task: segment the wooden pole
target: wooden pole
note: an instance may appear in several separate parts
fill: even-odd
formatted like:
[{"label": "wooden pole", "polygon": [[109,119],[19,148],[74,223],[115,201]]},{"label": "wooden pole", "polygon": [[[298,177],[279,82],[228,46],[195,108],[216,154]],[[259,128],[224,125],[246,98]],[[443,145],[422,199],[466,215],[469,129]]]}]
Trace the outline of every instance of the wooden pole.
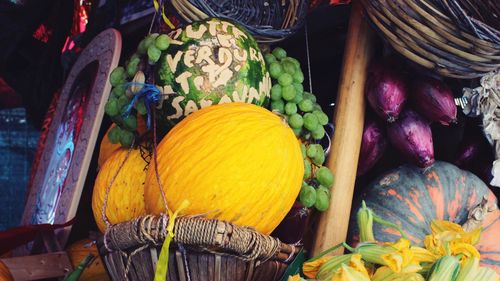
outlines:
[{"label": "wooden pole", "polygon": [[[340,80],[334,118],[335,129],[329,158],[327,164],[335,176],[335,180],[331,194],[330,208],[321,215],[317,231],[313,253],[316,254],[346,240],[355,181],[362,134],[364,123],[364,113],[365,109],[364,90],[367,66],[372,57],[373,49],[374,35],[363,16],[362,6],[359,0],[354,0],[347,34],[342,73]],[[342,247],[332,254],[342,254]]]}]

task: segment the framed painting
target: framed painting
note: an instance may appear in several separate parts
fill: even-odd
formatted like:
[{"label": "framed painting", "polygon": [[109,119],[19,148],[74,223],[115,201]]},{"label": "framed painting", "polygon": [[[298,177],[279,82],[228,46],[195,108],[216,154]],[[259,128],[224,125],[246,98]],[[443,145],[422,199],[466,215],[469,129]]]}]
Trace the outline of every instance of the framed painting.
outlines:
[{"label": "framed painting", "polygon": [[[95,37],[83,51],[72,68],[62,89],[56,111],[47,136],[43,152],[29,192],[22,220],[22,225],[41,224],[61,224],[69,221],[75,216],[103,117],[105,104],[108,98],[111,88],[108,78],[110,73],[118,64],[121,50],[121,36],[119,32],[113,29],[107,29]],[[70,226],[57,231],[56,236],[59,243],[64,246],[69,234]]]}]

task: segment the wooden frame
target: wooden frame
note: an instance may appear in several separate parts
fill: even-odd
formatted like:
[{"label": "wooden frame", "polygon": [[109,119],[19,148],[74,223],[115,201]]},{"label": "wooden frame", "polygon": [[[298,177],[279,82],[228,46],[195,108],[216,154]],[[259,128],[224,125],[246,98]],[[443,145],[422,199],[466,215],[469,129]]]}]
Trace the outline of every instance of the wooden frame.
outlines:
[{"label": "wooden frame", "polygon": [[[39,165],[34,178],[32,187],[28,196],[22,220],[23,225],[46,223],[64,223],[70,220],[75,216],[83,187],[94,149],[104,112],[104,106],[108,98],[111,87],[108,78],[110,73],[118,64],[121,51],[121,36],[115,29],[108,29],[96,36],[83,51],[72,68],[62,90],[58,106],[51,124]],[[56,241],[64,247],[69,233],[70,227],[56,231]],[[30,252],[30,245],[26,245],[25,249],[19,250],[26,254]]]}]

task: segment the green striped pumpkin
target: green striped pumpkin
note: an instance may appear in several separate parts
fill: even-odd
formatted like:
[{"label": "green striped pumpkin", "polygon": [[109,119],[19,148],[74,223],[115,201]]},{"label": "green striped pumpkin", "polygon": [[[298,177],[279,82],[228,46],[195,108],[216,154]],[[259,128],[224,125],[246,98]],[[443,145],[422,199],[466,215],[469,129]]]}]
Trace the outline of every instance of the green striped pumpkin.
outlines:
[{"label": "green striped pumpkin", "polygon": [[170,46],[161,58],[157,73],[157,84],[164,87],[164,92],[174,92],[163,105],[161,117],[175,123],[189,114],[207,106],[235,101],[263,105],[269,100],[271,81],[261,52],[256,42],[252,36],[238,25],[229,21],[214,18],[193,23],[170,33],[171,41]]},{"label": "green striped pumpkin", "polygon": [[[500,212],[497,207],[497,199],[489,189],[478,177],[451,164],[444,162],[437,161],[431,167],[424,169],[411,165],[404,165],[380,176],[367,186],[362,198],[371,209],[382,218],[400,225],[412,242],[421,245],[425,236],[430,233],[430,224],[432,220],[446,220],[461,224],[466,221],[469,210],[479,204],[485,195],[488,199],[490,207],[496,210],[489,213],[483,224],[483,230],[480,242],[476,246],[480,252],[482,265],[494,268],[500,274],[500,245],[498,241],[500,230]],[[398,231],[375,223],[374,228],[375,238],[379,241],[396,241],[400,237]],[[352,242],[358,241],[358,232],[355,220],[355,212],[352,213],[350,235]],[[352,210],[356,210],[361,206],[356,204]]]}]

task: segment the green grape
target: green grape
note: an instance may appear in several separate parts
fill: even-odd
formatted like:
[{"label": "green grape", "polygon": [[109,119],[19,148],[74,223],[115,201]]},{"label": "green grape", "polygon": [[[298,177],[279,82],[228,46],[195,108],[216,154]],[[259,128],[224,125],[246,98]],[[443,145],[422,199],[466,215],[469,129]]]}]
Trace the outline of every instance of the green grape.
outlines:
[{"label": "green grape", "polygon": [[295,88],[297,93],[303,94],[304,90],[303,89],[303,85],[299,83],[293,83],[293,85]]},{"label": "green grape", "polygon": [[293,85],[282,86],[282,98],[287,101],[290,101],[294,99],[296,93],[294,88]]},{"label": "green grape", "polygon": [[311,132],[311,136],[316,140],[320,140],[324,138],[326,132],[325,131],[324,127],[321,125],[319,125],[316,130],[315,130]]},{"label": "green grape", "polygon": [[304,121],[304,127],[308,130],[312,132],[312,131],[316,130],[319,125],[320,127],[318,119],[315,114],[310,113],[306,113],[303,117]]},{"label": "green grape", "polygon": [[320,110],[314,110],[312,113],[316,115],[318,119],[318,122],[323,126],[328,124],[328,117],[325,113]]},{"label": "green grape", "polygon": [[147,52],[146,41],[144,38],[139,44],[137,48],[137,53],[140,55],[145,55]]},{"label": "green grape", "polygon": [[313,103],[312,101],[307,99],[303,99],[298,105],[299,109],[304,112],[308,112],[312,111],[313,107]]},{"label": "green grape", "polygon": [[112,86],[116,86],[123,83],[125,80],[126,79],[125,70],[123,67],[119,66],[120,67],[117,67],[111,72],[109,80]]},{"label": "green grape", "polygon": [[144,103],[144,101],[145,100],[141,99],[135,104],[135,107],[140,114],[142,115],[146,115],[147,113],[147,109]]},{"label": "green grape", "polygon": [[292,57],[287,57],[286,60],[291,61],[293,64],[294,62],[294,64],[299,71],[300,69],[300,62],[296,59]]},{"label": "green grape", "polygon": [[147,35],[145,39],[144,38],[145,43],[144,43],[147,50],[152,44],[153,46],[156,38],[159,34],[158,33],[154,33],[152,34]]},{"label": "green grape", "polygon": [[131,147],[134,139],[134,134],[131,132],[126,130],[122,130],[121,133],[120,138],[120,142],[123,147]]},{"label": "green grape", "polygon": [[323,149],[320,149],[317,154],[316,154],[314,158],[311,158],[311,159],[314,164],[319,166],[323,164],[325,160],[325,155]]},{"label": "green grape", "polygon": [[281,64],[278,62],[272,62],[269,66],[269,72],[271,77],[275,79],[278,79],[282,73],[283,72]]},{"label": "green grape", "polygon": [[333,179],[334,181],[333,175],[330,170],[326,167],[322,166],[316,171],[315,176],[316,180],[323,186],[330,188],[333,184]]},{"label": "green grape", "polygon": [[287,55],[286,51],[282,48],[279,47],[275,48],[272,52],[272,53],[276,58],[280,60],[286,57]]},{"label": "green grape", "polygon": [[313,107],[313,110],[318,110],[323,112],[323,111],[320,105],[316,103],[315,103]]},{"label": "green grape", "polygon": [[285,112],[287,115],[291,115],[297,113],[297,105],[295,103],[291,102],[287,102],[285,106]]},{"label": "green grape", "polygon": [[138,57],[133,57],[135,58],[131,58],[131,59],[127,65],[127,73],[129,77],[134,77],[138,70],[138,67],[140,62],[140,58]]},{"label": "green grape", "polygon": [[309,185],[307,185],[301,189],[299,196],[299,200],[302,204],[303,205],[308,208],[313,206],[316,202],[317,200],[316,189],[313,187]]},{"label": "green grape", "polygon": [[112,128],[109,133],[108,136],[109,141],[113,144],[116,144],[120,142],[121,129],[117,126],[116,126]]},{"label": "green grape", "polygon": [[308,92],[304,91],[304,97],[305,99],[309,99],[314,103],[318,102],[317,101],[316,96],[315,96],[312,94]]},{"label": "green grape", "polygon": [[289,117],[288,122],[290,126],[291,127],[297,129],[302,128],[303,124],[303,119],[301,115],[297,114],[294,114]]},{"label": "green grape", "polygon": [[155,44],[156,48],[157,48],[162,51],[166,50],[169,47],[170,43],[171,40],[169,36],[165,34],[160,34],[155,40]]},{"label": "green grape", "polygon": [[293,81],[293,80],[292,76],[288,73],[282,73],[278,78],[278,83],[283,86],[291,85]]},{"label": "green grape", "polygon": [[295,136],[297,137],[301,137],[299,136],[301,135],[303,130],[302,131],[302,127],[300,128],[292,128],[292,132],[293,131]]},{"label": "green grape", "polygon": [[329,197],[331,196],[331,192],[330,192],[329,188],[328,188],[324,186],[320,185],[317,187],[317,191],[321,191],[326,193]]},{"label": "green grape", "polygon": [[120,84],[116,86],[115,86],[112,91],[111,93],[113,97],[120,98],[122,96],[124,96],[126,92],[126,85],[124,84]]},{"label": "green grape", "polygon": [[276,84],[272,86],[271,91],[271,100],[275,101],[283,99],[282,98],[282,89],[281,85],[277,84]]},{"label": "green grape", "polygon": [[119,109],[116,98],[110,97],[105,106],[105,113],[112,117],[117,115],[119,113]]},{"label": "green grape", "polygon": [[301,70],[294,72],[293,75],[293,79],[295,83],[303,83],[304,79],[304,76]]},{"label": "green grape", "polygon": [[272,111],[276,111],[282,113],[284,113],[284,101],[280,100],[276,100],[278,101],[272,101],[271,103],[271,107]]},{"label": "green grape", "polygon": [[297,104],[301,102],[303,99],[303,94],[302,92],[298,92],[296,87],[296,94],[293,100],[293,102]]},{"label": "green grape", "polygon": [[119,98],[117,103],[119,111],[123,112],[130,102],[130,98],[125,95],[124,95]]},{"label": "green grape", "polygon": [[152,45],[148,47],[147,55],[148,53],[148,62],[150,65],[154,65],[159,60],[161,55],[161,51],[154,45]]},{"label": "green grape", "polygon": [[319,189],[316,193],[316,198],[314,205],[317,210],[322,211],[326,211],[328,208],[330,203],[330,199],[329,192],[328,192],[323,189]]},{"label": "green grape", "polygon": [[131,131],[135,131],[137,128],[137,118],[135,116],[131,115],[127,116],[128,117],[123,118],[123,123],[125,127]]},{"label": "green grape", "polygon": [[306,152],[306,147],[304,143],[301,143],[301,150],[303,159],[305,159],[307,155]]},{"label": "green grape", "polygon": [[311,177],[312,169],[311,163],[308,159],[304,159],[304,179],[309,179]]},{"label": "green grape", "polygon": [[[293,62],[284,60],[281,64],[282,64],[282,67],[285,72],[290,74],[290,75],[294,75],[295,71],[296,73],[296,68],[294,63]],[[293,80],[293,76],[292,77]]]},{"label": "green grape", "polygon": [[317,144],[310,144],[307,149],[307,156],[312,159],[316,157],[320,152],[321,154],[322,149],[321,145]]},{"label": "green grape", "polygon": [[269,53],[268,53],[264,55],[265,63],[266,61],[267,65],[270,65],[272,63],[277,61],[276,57],[273,54]]}]

